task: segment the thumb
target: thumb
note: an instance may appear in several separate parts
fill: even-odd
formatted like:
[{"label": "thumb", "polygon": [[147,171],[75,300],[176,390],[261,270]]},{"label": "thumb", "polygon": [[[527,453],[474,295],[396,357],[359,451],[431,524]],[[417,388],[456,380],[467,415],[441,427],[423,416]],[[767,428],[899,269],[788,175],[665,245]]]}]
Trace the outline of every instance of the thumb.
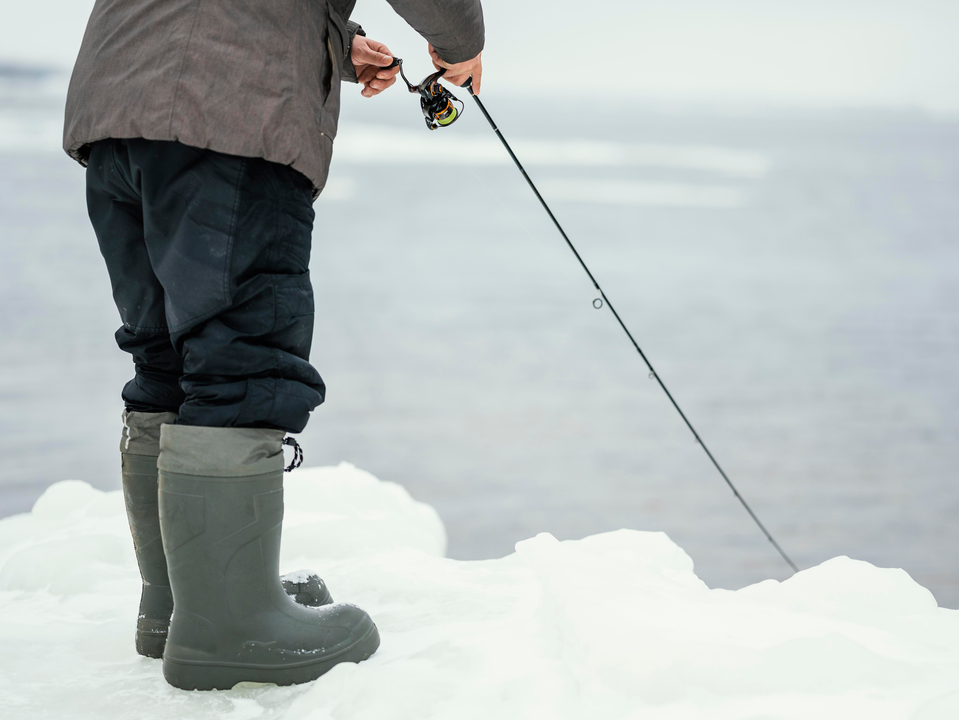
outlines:
[{"label": "thumb", "polygon": [[361,59],[366,63],[376,65],[383,67],[390,66],[393,62],[393,56],[369,49],[367,49],[361,54]]},{"label": "thumb", "polygon": [[359,61],[366,65],[377,65],[384,64],[383,59],[387,58],[386,66],[393,62],[393,58],[383,54],[380,50],[375,50],[370,46],[369,42],[362,43],[354,42],[353,47],[353,58],[354,62]]},{"label": "thumb", "polygon": [[386,66],[392,64],[393,58],[391,55],[375,50],[367,45],[357,46],[357,59],[366,64],[375,64],[381,66]]}]

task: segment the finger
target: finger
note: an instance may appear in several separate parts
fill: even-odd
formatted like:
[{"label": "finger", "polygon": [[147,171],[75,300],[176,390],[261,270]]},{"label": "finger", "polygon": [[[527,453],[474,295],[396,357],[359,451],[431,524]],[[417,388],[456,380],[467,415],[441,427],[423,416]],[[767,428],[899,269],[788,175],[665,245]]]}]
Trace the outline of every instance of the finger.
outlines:
[{"label": "finger", "polygon": [[472,81],[471,85],[472,89],[474,95],[479,95],[480,91],[482,72],[482,67],[479,63],[472,74]]},{"label": "finger", "polygon": [[393,60],[392,55],[377,51],[369,47],[361,47],[354,61],[359,61],[359,63],[376,65],[380,67],[384,67],[392,64]]},{"label": "finger", "polygon": [[472,85],[475,89],[479,87],[480,73],[476,68],[471,72],[465,72],[453,73],[449,72],[442,78],[449,83],[458,87],[463,87],[466,82],[472,78]]},{"label": "finger", "polygon": [[394,79],[384,80],[375,79],[367,83],[367,87],[369,87],[379,92],[381,92],[387,88],[396,81]]},{"label": "finger", "polygon": [[379,94],[397,82],[395,78],[392,78],[387,80],[380,80],[374,79],[365,85],[365,89],[372,91],[373,95]]},{"label": "finger", "polygon": [[469,74],[463,74],[455,80],[457,87],[472,90],[473,94],[476,94],[478,86],[476,76]]},{"label": "finger", "polygon": [[370,62],[381,67],[385,67],[391,65],[393,62],[393,57],[390,53],[374,52]]},{"label": "finger", "polygon": [[383,79],[397,75],[399,72],[399,66],[390,69],[384,68],[376,64],[362,63],[358,72],[358,81],[363,82],[369,81],[375,77],[379,77]]},{"label": "finger", "polygon": [[358,74],[357,77],[358,82],[362,84],[367,84],[376,77],[379,69],[377,66],[369,65],[364,65]]},{"label": "finger", "polygon": [[366,83],[361,91],[361,95],[367,98],[373,97],[379,94],[382,90],[377,88],[371,83]]}]

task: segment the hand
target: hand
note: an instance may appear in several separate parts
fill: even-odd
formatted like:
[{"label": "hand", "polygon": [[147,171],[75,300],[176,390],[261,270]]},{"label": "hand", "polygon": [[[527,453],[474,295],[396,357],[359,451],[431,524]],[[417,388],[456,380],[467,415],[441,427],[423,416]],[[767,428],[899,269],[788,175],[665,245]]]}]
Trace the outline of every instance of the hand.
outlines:
[{"label": "hand", "polygon": [[428,51],[436,69],[447,69],[443,79],[459,87],[472,76],[472,84],[473,94],[479,95],[482,71],[481,60],[481,53],[474,58],[460,63],[452,64],[446,62],[442,59],[431,44],[428,44]]},{"label": "hand", "polygon": [[363,85],[361,95],[368,98],[375,96],[395,83],[400,67],[395,67],[388,70],[384,68],[393,62],[393,56],[388,47],[381,43],[358,34],[352,41],[351,58],[359,83]]}]

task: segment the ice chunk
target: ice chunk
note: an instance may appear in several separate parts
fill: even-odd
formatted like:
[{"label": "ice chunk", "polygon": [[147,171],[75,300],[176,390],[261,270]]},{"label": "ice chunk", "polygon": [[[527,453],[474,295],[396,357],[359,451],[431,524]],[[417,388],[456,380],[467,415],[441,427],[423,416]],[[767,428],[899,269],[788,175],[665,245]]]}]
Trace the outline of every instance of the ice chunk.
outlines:
[{"label": "ice chunk", "polygon": [[620,530],[562,543],[546,533],[517,544],[517,553],[497,560],[462,562],[444,559],[445,530],[433,509],[413,500],[404,489],[347,465],[299,470],[286,481],[282,567],[312,569],[324,578],[336,598],[368,609],[382,631],[381,649],[361,665],[340,665],[310,685],[286,688],[249,685],[224,692],[186,693],[164,683],[158,661],[137,657],[132,644],[140,583],[119,492],[103,493],[77,481],[53,485],[30,513],[0,520],[0,708],[4,717],[136,718],[300,718],[306,720],[445,720],[555,718],[559,720],[692,720],[793,719],[954,720],[958,715],[958,612],[937,607],[930,594],[902,571],[838,557],[781,583],[766,581],[737,591],[711,590],[696,576],[692,559],[663,533]]}]

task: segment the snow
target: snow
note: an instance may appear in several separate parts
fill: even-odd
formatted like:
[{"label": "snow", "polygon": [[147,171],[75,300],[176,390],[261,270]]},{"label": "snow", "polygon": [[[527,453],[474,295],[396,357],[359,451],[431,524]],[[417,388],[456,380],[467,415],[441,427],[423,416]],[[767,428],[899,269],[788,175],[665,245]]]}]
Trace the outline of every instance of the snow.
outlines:
[{"label": "snow", "polygon": [[663,533],[620,530],[562,543],[546,533],[517,544],[517,552],[501,559],[467,562],[444,559],[445,530],[436,512],[393,483],[383,482],[346,463],[334,468],[301,469],[288,477],[281,570],[309,568],[323,576],[337,601],[354,603],[370,611],[382,632],[382,649],[361,665],[341,665],[314,683],[296,687],[246,686],[225,692],[186,693],[165,684],[158,661],[137,656],[132,645],[140,581],[119,492],[101,492],[80,481],[53,484],[28,513],[0,520],[0,716],[40,718],[292,718],[317,720],[522,718],[767,719],[852,718],[929,720],[958,717],[958,611],[938,608],[931,594],[904,573],[839,556],[781,583],[770,580],[737,591],[711,590],[695,576],[691,558]]},{"label": "snow", "polygon": [[308,583],[313,575],[313,572],[309,569],[300,569],[295,571],[285,573],[280,577],[283,581],[297,584]]}]

